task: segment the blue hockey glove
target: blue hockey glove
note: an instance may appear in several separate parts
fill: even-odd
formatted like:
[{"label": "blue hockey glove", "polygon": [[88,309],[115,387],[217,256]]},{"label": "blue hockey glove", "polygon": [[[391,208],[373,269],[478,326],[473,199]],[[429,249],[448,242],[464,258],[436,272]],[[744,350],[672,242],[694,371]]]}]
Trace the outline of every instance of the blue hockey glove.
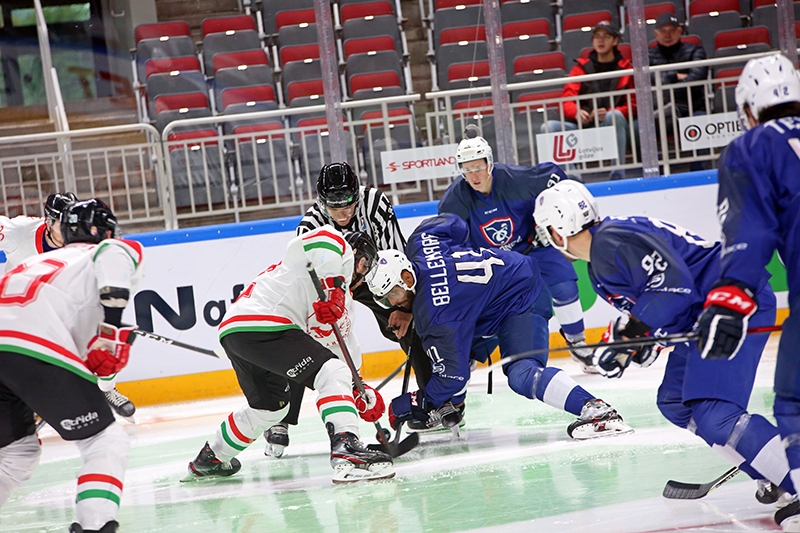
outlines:
[{"label": "blue hockey glove", "polygon": [[715,359],[732,359],[738,352],[743,342],[747,332],[749,318],[755,313],[758,307],[753,297],[753,292],[740,282],[721,282],[708,293],[704,306],[704,310],[698,319],[695,327],[699,335],[697,346],[702,358]]},{"label": "blue hockey glove", "polygon": [[418,391],[403,394],[392,400],[389,407],[389,423],[396,432],[402,423],[413,419],[425,422],[427,427],[431,428],[441,425],[449,428],[459,424],[462,418],[461,411],[454,407],[450,400],[437,409],[425,398],[424,391]]}]

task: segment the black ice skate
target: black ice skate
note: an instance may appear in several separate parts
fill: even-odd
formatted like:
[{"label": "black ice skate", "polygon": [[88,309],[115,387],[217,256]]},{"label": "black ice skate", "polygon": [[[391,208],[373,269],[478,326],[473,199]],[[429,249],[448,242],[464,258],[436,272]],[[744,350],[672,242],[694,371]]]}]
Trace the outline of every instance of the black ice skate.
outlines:
[{"label": "black ice skate", "polygon": [[87,530],[83,529],[79,523],[74,523],[70,526],[69,533],[117,533],[119,526],[118,522],[112,520],[108,522],[99,530]]},{"label": "black ice skate", "polygon": [[[406,422],[406,427],[409,432],[428,433],[433,432],[452,431],[452,427],[447,427],[443,425],[441,417],[433,417],[426,421],[413,419]],[[464,414],[465,408],[465,404],[463,401],[461,404],[454,406],[460,413],[460,419],[458,425],[459,429],[465,426]]]},{"label": "black ice skate", "polygon": [[103,392],[107,401],[107,402],[118,415],[132,422],[133,421],[132,417],[136,410],[135,405],[130,400],[130,399],[123,395],[114,387],[112,390]]},{"label": "black ice skate", "polygon": [[778,486],[764,479],[757,480],[757,492],[754,494],[757,501],[763,504],[774,504],[778,507],[782,508],[791,503],[793,499],[793,495],[785,491]]},{"label": "black ice skate", "polygon": [[285,449],[289,444],[288,425],[284,423],[278,423],[262,433],[267,443],[264,453],[266,456],[280,458],[283,454]]},{"label": "black ice skate", "polygon": [[625,424],[621,416],[609,405],[602,400],[598,399],[594,399],[586,402],[577,420],[568,426],[567,432],[570,437],[577,440],[583,440],[587,439],[619,435],[633,432],[633,429]]},{"label": "black ice skate", "polygon": [[205,445],[202,449],[195,460],[190,462],[188,466],[189,472],[193,477],[219,477],[230,476],[238,472],[241,468],[241,463],[235,458],[231,459],[230,463],[219,460],[211,449],[207,441]]},{"label": "black ice skate", "polygon": [[[334,469],[333,482],[338,484],[369,480],[385,479],[394,477],[393,460],[391,456],[382,452],[369,449],[362,444],[357,436],[349,432],[342,432],[331,435],[331,465]],[[329,422],[328,426],[329,434],[332,433],[333,427]]]},{"label": "black ice skate", "polygon": [[800,532],[800,502],[798,502],[797,497],[793,497],[790,503],[776,512],[774,516],[774,520],[781,528],[785,532]]}]

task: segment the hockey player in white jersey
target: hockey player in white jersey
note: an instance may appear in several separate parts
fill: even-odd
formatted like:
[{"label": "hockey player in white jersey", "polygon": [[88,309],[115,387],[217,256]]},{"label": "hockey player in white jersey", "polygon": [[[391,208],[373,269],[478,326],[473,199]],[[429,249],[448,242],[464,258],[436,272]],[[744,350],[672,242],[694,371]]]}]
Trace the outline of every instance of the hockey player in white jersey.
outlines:
[{"label": "hockey player in white jersey", "polygon": [[116,229],[116,219],[108,208],[97,199],[68,205],[62,216],[61,229],[66,247],[31,258],[7,272],[0,279],[0,364],[3,370],[0,374],[0,505],[12,491],[31,476],[39,460],[41,446],[35,434],[34,411],[51,425],[63,439],[76,442],[83,464],[78,473],[76,507],[77,520],[70,528],[71,533],[114,533],[119,526],[116,522],[130,442],[96,385],[97,377],[116,373],[127,364],[134,328],[121,326],[122,312],[138,282],[142,267],[142,247],[138,243],[110,238]]},{"label": "hockey player in white jersey", "polygon": [[[33,217],[21,216],[10,218],[0,215],[0,251],[4,252],[6,259],[5,271],[7,272],[29,258],[64,246],[60,228],[60,216],[65,208],[78,200],[74,193],[51,193],[46,200],[44,207],[45,217]],[[135,404],[116,389],[116,374],[98,379],[98,386],[103,391],[108,402],[118,415],[130,419],[135,412]]]},{"label": "hockey player in white jersey", "polygon": [[[367,449],[359,440],[358,415],[368,421],[375,421],[384,413],[384,403],[379,393],[368,386],[365,399],[354,392],[352,376],[333,333],[332,324],[337,324],[357,369],[361,363],[361,350],[353,332],[352,317],[353,301],[347,286],[354,277],[354,257],[352,248],[339,232],[329,226],[323,226],[290,240],[283,261],[269,267],[244,289],[225,315],[219,327],[220,342],[231,362],[248,404],[229,415],[218,428],[212,442],[207,442],[189,468],[191,476],[228,476],[236,473],[242,466],[235,456],[245,449],[263,432],[283,419],[290,407],[289,382],[316,390],[318,395],[316,403],[331,440],[331,465],[334,469],[333,482],[340,483],[394,477],[393,460],[388,454]],[[315,268],[326,293],[325,301],[319,299],[306,267],[309,263]],[[366,273],[368,260],[360,255],[355,271],[362,275]]]}]

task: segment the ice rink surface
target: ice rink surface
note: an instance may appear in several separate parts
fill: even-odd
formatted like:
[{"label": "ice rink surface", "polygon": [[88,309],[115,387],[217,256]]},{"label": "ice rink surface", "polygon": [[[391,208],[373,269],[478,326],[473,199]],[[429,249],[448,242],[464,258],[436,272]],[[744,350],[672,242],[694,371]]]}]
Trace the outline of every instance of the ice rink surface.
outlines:
[{"label": "ice rink surface", "polygon": [[[460,440],[448,432],[424,435],[419,446],[395,461],[397,476],[391,480],[343,485],[332,485],[328,439],[314,405],[316,393],[307,391],[299,425],[290,429],[291,444],[282,459],[264,457],[262,437],[238,456],[244,466],[237,475],[225,479],[182,482],[188,465],[225,416],[244,402],[242,397],[140,408],[134,425],[123,422],[133,442],[118,519],[123,533],[376,532],[564,532],[631,533],[682,531],[722,532],[779,531],[773,520],[775,508],[755,501],[756,482],[741,474],[699,501],[673,501],[660,496],[667,479],[705,483],[724,473],[730,466],[695,436],[668,423],[656,409],[655,398],[667,358],[663,357],[648,369],[628,369],[621,380],[585,375],[568,359],[552,360],[592,393],[612,404],[636,431],[631,435],[579,442],[569,439],[565,428],[575,417],[510,392],[502,372],[494,372],[494,392],[487,396],[488,372],[479,369],[471,382]],[[42,430],[43,456],[35,475],[0,508],[0,532],[65,532],[74,518],[75,481],[80,461],[75,445],[62,441],[51,428]],[[771,417],[775,338],[764,353],[749,410]],[[399,377],[382,389],[387,402],[401,390]],[[361,422],[362,441],[375,442],[374,425]]]}]

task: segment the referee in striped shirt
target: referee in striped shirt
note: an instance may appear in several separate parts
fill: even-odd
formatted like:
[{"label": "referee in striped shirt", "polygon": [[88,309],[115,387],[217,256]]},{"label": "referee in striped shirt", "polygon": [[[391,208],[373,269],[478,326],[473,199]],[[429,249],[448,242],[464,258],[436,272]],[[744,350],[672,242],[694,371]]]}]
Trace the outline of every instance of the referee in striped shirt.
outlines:
[{"label": "referee in striped shirt", "polygon": [[[345,162],[325,165],[320,172],[317,183],[317,201],[309,208],[296,229],[297,236],[329,223],[344,234],[358,231],[368,234],[373,240],[378,250],[396,249],[405,251],[406,241],[402,234],[391,203],[385,194],[378,189],[360,185],[358,178],[350,166]],[[410,309],[395,308],[387,310],[376,303],[365,282],[353,291],[353,298],[372,310],[384,337],[398,343],[409,357],[419,387],[423,389],[431,377],[431,364],[425,353],[420,339],[411,325],[412,317]],[[281,423],[266,431],[265,436],[268,442],[266,455],[281,456],[270,452],[271,440],[278,440],[288,445],[287,425],[296,425],[305,388],[291,385],[290,411]]]}]

